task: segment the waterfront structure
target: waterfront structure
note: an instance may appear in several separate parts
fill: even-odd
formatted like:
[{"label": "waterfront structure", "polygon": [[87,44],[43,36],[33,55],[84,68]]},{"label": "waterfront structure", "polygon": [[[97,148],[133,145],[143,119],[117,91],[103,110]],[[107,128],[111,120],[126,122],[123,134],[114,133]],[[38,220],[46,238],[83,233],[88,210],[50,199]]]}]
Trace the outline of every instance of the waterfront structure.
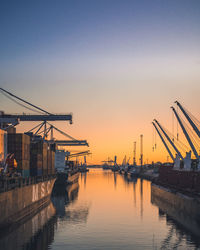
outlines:
[{"label": "waterfront structure", "polygon": [[7,132],[1,129],[0,130],[0,164],[2,161],[3,163],[6,158],[7,152]]},{"label": "waterfront structure", "polygon": [[65,163],[66,153],[64,150],[56,150],[55,155],[55,168],[57,171],[58,172],[64,172],[65,167]]},{"label": "waterfront structure", "polygon": [[[181,110],[192,128],[193,128],[194,134],[190,135],[189,130],[186,126],[186,125],[180,117],[178,113],[175,109],[174,107],[171,107],[187,141],[195,157],[195,159],[191,159],[191,151],[187,152],[185,157],[183,157],[180,151],[176,145],[175,146],[175,142],[174,138],[171,139],[169,135],[160,123],[155,119],[152,123],[161,139],[171,158],[174,163],[174,169],[179,170],[184,170],[188,171],[193,170],[200,170],[200,159],[199,155],[197,151],[197,146],[199,142],[200,132],[200,131],[195,123],[196,122],[194,117],[186,111],[180,103],[176,101],[176,102],[178,106]],[[176,155],[174,155],[172,151],[167,144],[167,142],[171,145],[173,149],[176,153]],[[196,135],[199,138],[195,138]]]},{"label": "waterfront structure", "polygon": [[36,178],[38,177],[27,178],[25,179],[19,177],[10,179],[0,179],[0,185],[1,189],[0,190],[0,215],[1,213],[0,222],[0,229],[5,228],[17,223],[21,220],[27,216],[30,216],[41,207],[46,205],[50,201],[50,197],[54,183],[56,179],[56,175],[52,175],[52,176]]}]

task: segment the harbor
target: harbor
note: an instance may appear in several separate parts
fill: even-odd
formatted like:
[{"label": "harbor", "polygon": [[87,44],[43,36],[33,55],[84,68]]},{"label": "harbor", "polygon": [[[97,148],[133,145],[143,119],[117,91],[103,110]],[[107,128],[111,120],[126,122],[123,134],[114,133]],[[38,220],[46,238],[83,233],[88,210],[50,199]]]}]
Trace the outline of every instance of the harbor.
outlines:
[{"label": "harbor", "polygon": [[[71,155],[70,153],[59,149],[60,144],[68,145],[79,144],[88,145],[87,141],[78,141],[66,134],[71,140],[62,140],[57,141],[53,136],[53,129],[55,129],[60,133],[65,133],[52,125],[47,129],[47,120],[60,121],[58,120],[72,121],[72,115],[52,115],[46,111],[28,102],[1,88],[0,91],[35,108],[35,110],[41,110],[47,114],[41,115],[13,114],[6,114],[1,110],[0,117],[0,185],[0,211],[1,215],[0,224],[0,231],[11,230],[19,225],[28,218],[30,218],[44,207],[49,204],[53,190],[58,190],[65,191],[68,187],[78,182],[79,172],[79,166],[77,162],[70,160],[70,157],[74,157],[76,154]],[[22,121],[42,121],[42,123],[25,133],[17,133],[16,126]],[[78,156],[87,155],[90,151],[78,153]],[[39,132],[44,126],[43,137]],[[51,138],[48,140],[48,132],[51,132]],[[87,169],[83,165],[82,169]],[[36,132],[33,131],[37,128]]]},{"label": "harbor", "polygon": [[[104,170],[95,168],[91,168],[89,172],[80,174],[78,183],[73,184],[63,193],[54,194],[49,205],[41,210],[30,219],[16,229],[1,235],[0,242],[1,249],[7,245],[11,249],[27,249],[31,246],[37,249],[55,249],[62,245],[62,248],[81,249],[91,249],[94,245],[99,249],[107,248],[114,249],[129,249],[133,248],[142,249],[172,249],[175,247],[182,249],[194,248],[198,249],[200,246],[199,238],[200,232],[200,225],[195,217],[195,213],[200,210],[196,207],[189,211],[178,210],[180,203],[181,196],[174,194],[174,198],[169,196],[168,200],[163,199],[164,195],[162,189],[152,188],[151,182],[140,178],[128,180],[123,176],[110,170]],[[9,240],[15,237],[15,241]]]},{"label": "harbor", "polygon": [[199,108],[200,78],[200,49],[200,1],[194,0],[153,1],[145,0],[125,1],[121,0],[97,1],[86,0],[69,1],[14,1],[0,1],[0,26],[1,30],[0,57],[0,250],[180,250],[200,250],[200,112]]},{"label": "harbor", "polygon": [[[94,243],[97,248],[130,249],[134,247],[138,249],[160,249],[175,248],[200,247],[199,239],[200,233],[200,186],[199,157],[196,147],[178,114],[173,107],[174,112],[192,151],[180,153],[176,140],[170,136],[157,120],[153,120],[153,126],[171,158],[172,162],[143,164],[143,135],[140,135],[140,155],[139,164],[137,164],[136,151],[136,142],[134,142],[133,157],[133,163],[125,156],[120,165],[116,155],[103,161],[101,165],[88,165],[86,156],[91,155],[90,150],[74,152],[73,150],[69,151],[70,146],[90,146],[86,140],[78,140],[48,122],[50,120],[60,120],[72,121],[72,116],[67,114],[59,115],[46,114],[38,116],[22,114],[18,115],[6,114],[2,111],[0,115],[1,129],[1,165],[0,188],[0,248],[4,247],[8,244],[8,249],[13,249],[12,243],[8,242],[14,234],[17,240],[17,249],[28,249],[29,245],[35,246],[39,249],[47,248],[54,249],[54,244],[58,244],[56,238],[60,233],[59,228],[61,223],[72,236],[68,241],[61,239],[65,247],[71,246],[82,249],[90,249]],[[34,120],[43,122],[27,132],[23,133],[17,133],[17,126],[23,120],[27,121]],[[198,137],[200,132],[191,113],[185,110],[180,103],[176,102]],[[56,139],[54,130],[66,136],[68,140]],[[92,203],[99,204],[101,202],[100,211],[97,206],[90,217]],[[78,227],[74,233],[73,228],[77,226],[77,222],[80,227],[86,227],[86,235]],[[152,217],[150,224],[155,225],[152,232],[148,230],[150,217]],[[15,95],[1,88],[2,91],[18,99]],[[166,219],[166,224],[161,224],[160,215]],[[134,238],[132,238],[128,229],[133,227]],[[51,238],[43,242],[48,233],[52,234]],[[145,235],[145,240],[140,241],[142,231]],[[172,228],[168,229],[168,221],[173,224]],[[40,108],[30,103],[28,104],[40,110]],[[163,227],[161,235],[159,227]],[[38,242],[38,238],[42,238],[42,242]],[[145,213],[152,213],[146,217]],[[75,241],[76,237],[79,237],[79,241]],[[21,239],[20,234],[25,234]],[[91,233],[93,238],[88,238]],[[24,103],[28,102],[20,98]],[[85,160],[80,162],[79,158]],[[67,146],[67,150],[62,149]],[[48,227],[52,227],[51,232]],[[93,226],[95,230],[91,232]],[[68,224],[70,229],[66,228]],[[178,236],[179,232],[182,236]]]}]

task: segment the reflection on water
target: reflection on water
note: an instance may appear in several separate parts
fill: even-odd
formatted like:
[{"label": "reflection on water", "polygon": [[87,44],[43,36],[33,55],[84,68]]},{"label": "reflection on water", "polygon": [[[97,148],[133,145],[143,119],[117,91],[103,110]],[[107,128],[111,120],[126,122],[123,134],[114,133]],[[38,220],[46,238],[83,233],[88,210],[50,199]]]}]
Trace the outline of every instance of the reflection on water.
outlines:
[{"label": "reflection on water", "polygon": [[185,216],[170,206],[161,201],[151,193],[151,182],[139,179],[131,179],[108,170],[90,169],[89,173],[82,173],[79,178],[79,183],[75,183],[61,192],[54,193],[52,197],[52,203],[16,230],[7,234],[0,238],[1,249],[40,249],[49,249],[53,250],[64,249],[140,249],[198,249],[200,244],[198,239],[200,235],[200,229],[198,223],[189,217]]},{"label": "reflection on water", "polygon": [[73,183],[72,185],[67,186],[66,190],[64,190],[64,194],[62,189],[60,193],[59,193],[59,189],[56,195],[52,195],[52,202],[56,210],[56,213],[60,220],[61,222],[66,221],[69,223],[86,222],[87,220],[89,209],[87,206],[76,205],[76,201],[78,196],[79,185],[78,181],[77,183]]},{"label": "reflection on water", "polygon": [[[200,225],[199,218],[196,218],[195,214],[189,214],[180,210],[172,204],[170,204],[163,199],[163,197],[158,197],[152,190],[151,195],[151,202],[159,208],[158,213],[159,218],[166,221],[166,223],[170,229],[166,235],[166,237],[162,240],[161,249],[176,249],[182,246],[182,242],[184,245],[184,241],[186,241],[188,246],[189,245],[193,244],[196,248],[200,248]],[[174,235],[176,235],[176,239],[175,240]],[[184,202],[187,204],[187,201]],[[195,206],[195,204],[192,205]]]},{"label": "reflection on water", "polygon": [[4,250],[11,250],[16,249],[14,250],[27,249],[39,249],[37,250],[47,249],[52,242],[54,238],[55,225],[56,225],[55,209],[52,203],[44,208],[34,216],[22,224],[17,226],[17,228],[10,230],[0,237],[0,249]]},{"label": "reflection on water", "polygon": [[54,191],[52,195],[51,200],[56,210],[56,213],[58,217],[63,218],[66,214],[66,208],[70,202],[74,202],[77,199],[78,195],[79,186],[78,182],[68,186],[66,187],[68,188],[64,189],[59,187],[58,189],[54,190]]}]

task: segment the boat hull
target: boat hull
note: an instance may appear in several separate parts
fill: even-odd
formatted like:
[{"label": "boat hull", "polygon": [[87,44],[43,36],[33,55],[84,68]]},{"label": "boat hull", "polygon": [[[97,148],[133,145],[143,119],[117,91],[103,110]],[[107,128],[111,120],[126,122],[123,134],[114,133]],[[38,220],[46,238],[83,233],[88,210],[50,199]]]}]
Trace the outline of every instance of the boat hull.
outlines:
[{"label": "boat hull", "polygon": [[0,230],[4,228],[17,223],[34,213],[43,206],[47,205],[50,200],[50,198],[54,183],[57,178],[53,178],[48,180],[33,184],[30,184],[26,186],[15,188],[11,190],[4,192],[0,193]]}]

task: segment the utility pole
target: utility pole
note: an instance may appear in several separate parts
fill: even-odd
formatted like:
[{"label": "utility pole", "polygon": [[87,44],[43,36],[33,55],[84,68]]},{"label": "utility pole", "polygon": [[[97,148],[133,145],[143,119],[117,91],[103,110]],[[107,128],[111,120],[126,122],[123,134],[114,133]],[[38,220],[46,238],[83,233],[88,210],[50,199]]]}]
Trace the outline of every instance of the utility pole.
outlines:
[{"label": "utility pole", "polygon": [[140,164],[142,168],[143,164],[143,136],[141,133],[140,138],[140,153],[141,151],[140,160]]},{"label": "utility pole", "polygon": [[134,142],[133,155],[133,166],[136,166],[136,141]]}]

